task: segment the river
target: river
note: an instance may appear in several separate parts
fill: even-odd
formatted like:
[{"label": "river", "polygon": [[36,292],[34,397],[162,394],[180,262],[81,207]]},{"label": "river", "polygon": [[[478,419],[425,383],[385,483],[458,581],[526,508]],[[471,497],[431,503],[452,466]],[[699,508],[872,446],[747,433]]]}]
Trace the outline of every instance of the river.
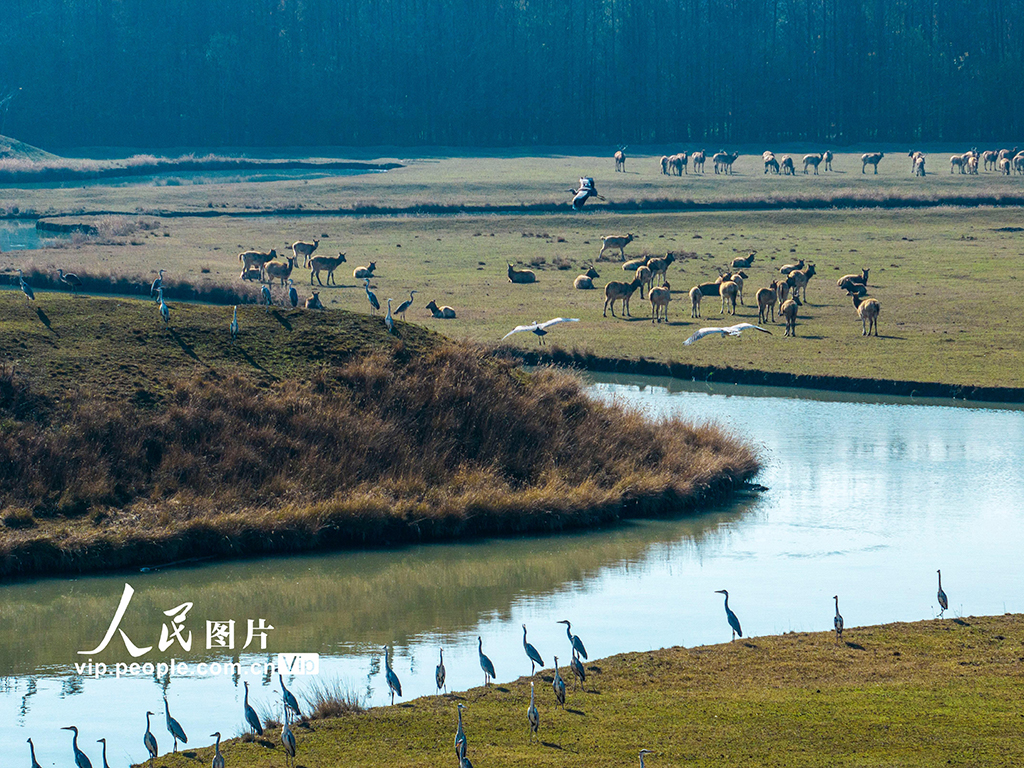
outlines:
[{"label": "river", "polygon": [[[391,645],[405,700],[434,693],[433,672],[443,645],[450,690],[482,684],[476,638],[495,665],[499,684],[530,672],[522,646],[522,623],[549,667],[556,653],[564,666],[570,648],[560,619],[570,619],[593,659],[620,652],[724,642],[731,638],[718,589],[726,589],[747,636],[830,629],[836,593],[852,640],[858,625],[919,620],[936,616],[936,570],[941,568],[951,616],[1024,611],[1024,574],[1016,561],[1024,547],[1024,479],[1015,462],[1024,454],[1024,413],[1020,409],[876,398],[595,374],[592,394],[642,409],[651,416],[716,421],[760,447],[766,467],[757,480],[769,490],[748,492],[698,518],[634,522],[587,534],[497,540],[249,561],[74,579],[48,579],[5,585],[0,610],[0,714],[0,748],[14,760],[28,760],[26,738],[33,737],[41,765],[71,766],[70,734],[58,727],[75,724],[81,729],[80,745],[100,764],[96,738],[107,737],[111,765],[144,761],[145,710],[158,713],[152,727],[163,753],[171,744],[163,722],[162,695],[190,737],[189,746],[207,746],[211,732],[242,733],[242,682],[248,679],[256,710],[281,717],[278,678],[265,670],[279,653],[319,653],[319,676],[287,675],[285,681],[301,700],[315,682],[336,683],[370,705],[387,703],[381,646]],[[127,582],[135,590],[119,627],[133,643],[153,650],[133,659],[118,634],[99,655],[88,654],[106,634]],[[234,653],[207,649],[207,622],[234,622]],[[181,636],[193,633],[190,652],[170,633],[168,650],[160,652],[161,629],[189,602]],[[115,676],[114,663],[167,663],[174,657],[184,668]],[[259,632],[244,651],[249,621],[268,623],[266,650],[259,650]],[[197,665],[240,661],[241,673],[215,674]],[[73,668],[92,659],[111,665],[105,675]]]}]

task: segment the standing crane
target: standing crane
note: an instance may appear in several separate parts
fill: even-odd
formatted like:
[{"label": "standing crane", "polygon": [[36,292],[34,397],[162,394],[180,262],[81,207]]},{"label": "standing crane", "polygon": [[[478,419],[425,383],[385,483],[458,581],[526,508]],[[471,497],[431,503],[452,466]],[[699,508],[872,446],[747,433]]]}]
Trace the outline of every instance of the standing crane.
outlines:
[{"label": "standing crane", "polygon": [[233,310],[233,318],[229,326],[231,337],[231,342],[233,345],[237,338],[239,331],[239,326],[237,316],[237,304]]},{"label": "standing crane", "polygon": [[385,654],[385,672],[386,682],[391,694],[391,704],[394,705],[394,697],[396,693],[400,696],[402,696],[401,682],[391,667],[388,647],[384,645],[383,649]]},{"label": "standing crane", "polygon": [[572,647],[584,660],[588,660],[588,655],[583,643],[578,635],[573,635],[571,632],[571,623],[567,620],[563,620],[556,623],[562,623],[566,625],[567,635],[571,643]]},{"label": "standing crane", "polygon": [[159,312],[162,319],[165,324],[165,326],[169,324],[169,317],[170,315],[168,306],[165,302],[163,296],[163,289],[162,287],[158,289]]},{"label": "standing crane", "polygon": [[566,692],[566,686],[564,681],[561,677],[558,667],[558,657],[554,656],[554,667],[555,671],[552,684],[556,699],[563,709],[565,708]]},{"label": "standing crane", "polygon": [[522,626],[524,634],[523,637],[523,644],[525,652],[531,662],[531,677],[534,673],[536,665],[544,667],[544,663],[539,653],[533,645],[527,642],[527,628],[524,622]]},{"label": "standing crane", "polygon": [[71,288],[74,293],[83,286],[83,282],[76,274],[70,273],[65,273],[59,267],[58,272],[60,281]]},{"label": "standing crane", "polygon": [[482,652],[482,637],[478,636],[478,653],[480,665],[485,674],[485,686],[489,684],[490,679],[495,678],[495,672],[493,664],[489,658]]},{"label": "standing crane", "polygon": [[215,750],[215,754],[213,758],[211,768],[225,768],[225,761],[219,747],[221,738],[221,732],[214,732],[216,733],[209,735],[216,738]]},{"label": "standing crane", "polygon": [[301,718],[301,714],[299,708],[296,697],[287,689],[283,681],[283,676],[279,673],[279,679],[283,694],[283,700],[285,708],[294,712],[295,716]]},{"label": "standing crane", "polygon": [[293,278],[288,278],[288,297],[292,308],[296,308],[299,302],[299,298],[297,290],[294,286]]},{"label": "standing crane", "polygon": [[106,738],[101,738],[97,740],[97,743],[103,743],[102,754],[103,768],[110,768],[106,758]]},{"label": "standing crane", "polygon": [[527,717],[531,733],[530,740],[532,741],[534,736],[538,734],[539,726],[539,712],[535,705],[535,699],[534,682],[531,681],[531,697],[530,704],[527,711]]},{"label": "standing crane", "polygon": [[293,764],[296,754],[296,740],[289,723],[289,709],[286,705],[284,713],[285,721],[282,727],[281,739],[287,755],[286,763]]},{"label": "standing crane", "polygon": [[389,298],[387,300],[387,312],[384,321],[385,326],[388,332],[393,334],[395,333],[394,326],[394,321],[392,315],[392,310],[391,306],[393,299]]},{"label": "standing crane", "polygon": [[463,728],[462,711],[465,707],[461,702],[457,704],[458,723],[457,730],[454,741],[454,747],[456,755],[461,761],[465,756],[467,745],[467,738]]},{"label": "standing crane", "polygon": [[243,707],[244,713],[244,718],[251,730],[256,735],[263,736],[263,729],[260,720],[255,710],[248,702],[249,685],[248,681],[244,681],[244,687],[245,691]]},{"label": "standing crane", "polygon": [[21,269],[18,270],[19,276],[19,282],[20,288],[25,296],[30,300],[35,300],[34,291],[24,278]]},{"label": "standing crane", "polygon": [[73,751],[77,768],[92,768],[92,764],[87,756],[77,745],[78,729],[76,726],[62,727],[65,730],[69,730],[73,732]]},{"label": "standing crane", "polygon": [[271,290],[268,285],[264,284],[261,289],[261,293],[262,301],[266,307],[266,312],[269,313],[270,307],[273,303]]},{"label": "standing crane", "polygon": [[839,643],[841,639],[844,627],[844,621],[839,611],[838,602],[838,596],[834,595],[835,605],[835,609],[836,611],[834,619],[834,625],[836,636],[836,642]]},{"label": "standing crane", "polygon": [[187,737],[180,724],[170,715],[168,701],[166,696],[164,696],[166,725],[167,729],[171,734],[174,740],[173,751],[176,752],[177,741],[181,741],[183,744],[187,744]]},{"label": "standing crane", "polygon": [[654,751],[649,749],[643,749],[639,751],[640,768],[645,768],[644,759],[645,755],[654,754]]},{"label": "standing crane", "polygon": [[164,269],[160,269],[158,277],[153,282],[151,286],[151,298],[156,296],[158,292],[162,287],[162,278],[165,271]]},{"label": "standing crane", "polygon": [[732,630],[733,634],[731,639],[734,641],[737,635],[742,638],[743,634],[741,628],[740,623],[735,613],[729,608],[728,604],[729,594],[727,590],[716,590],[716,593],[724,594],[724,604],[728,622]]},{"label": "standing crane", "polygon": [[584,683],[585,683],[586,672],[583,664],[580,660],[574,647],[572,650],[572,657],[570,661],[570,667],[576,679],[577,677],[577,685],[585,691]]},{"label": "standing crane", "polygon": [[943,591],[941,583],[941,570],[937,570],[938,578],[938,586],[937,599],[940,606],[940,618],[948,606],[948,601],[946,593]]},{"label": "standing crane", "polygon": [[371,291],[369,286],[370,282],[370,278],[365,278],[365,284],[364,286],[368,301],[371,306],[371,314],[376,314],[376,312],[380,310],[380,304],[375,294]]},{"label": "standing crane", "polygon": [[395,311],[395,315],[401,315],[404,321],[405,319],[405,313],[408,308],[412,305],[413,301],[413,295],[418,291],[412,290],[410,293],[410,299],[401,303]]},{"label": "standing crane", "polygon": [[26,740],[30,747],[31,764],[31,768],[41,768],[36,759],[34,750],[34,746],[31,737]]},{"label": "standing crane", "polygon": [[443,661],[443,647],[440,651],[440,659],[435,671],[435,680],[438,692],[439,692],[444,688],[446,694],[446,683],[445,685],[446,672]]},{"label": "standing crane", "polygon": [[157,742],[150,729],[150,717],[156,715],[150,711],[146,711],[147,721],[146,731],[143,738],[144,744],[150,756],[150,764],[152,767],[152,762],[158,754],[158,749]]}]

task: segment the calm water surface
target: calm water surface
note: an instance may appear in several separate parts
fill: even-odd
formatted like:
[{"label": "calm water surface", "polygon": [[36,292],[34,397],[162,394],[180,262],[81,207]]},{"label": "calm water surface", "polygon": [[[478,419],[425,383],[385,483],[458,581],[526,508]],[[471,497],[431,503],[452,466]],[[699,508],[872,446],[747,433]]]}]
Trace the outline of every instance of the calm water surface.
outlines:
[{"label": "calm water surface", "polygon": [[[256,709],[280,716],[278,681],[259,666],[280,652],[319,652],[321,681],[335,681],[373,705],[387,702],[381,646],[390,644],[406,700],[432,692],[439,647],[443,645],[450,689],[463,689],[483,682],[477,658],[477,636],[496,668],[499,683],[530,673],[522,647],[522,622],[549,667],[557,653],[563,665],[570,654],[561,619],[570,619],[593,659],[624,651],[724,642],[730,637],[717,589],[727,588],[746,635],[831,629],[833,595],[838,593],[847,627],[935,616],[936,568],[942,568],[952,615],[1024,612],[1024,575],[1017,561],[1024,546],[1024,483],[1016,463],[1024,451],[1024,414],[1018,409],[857,399],[832,395],[607,376],[595,378],[594,395],[641,408],[653,418],[675,416],[718,423],[760,446],[766,467],[758,479],[769,491],[748,494],[698,519],[638,522],[596,533],[243,562],[72,580],[45,580],[2,587],[0,620],[0,723],[0,751],[28,762],[25,739],[32,735],[41,765],[72,766],[69,734],[58,726],[76,724],[81,730],[80,743],[99,765],[98,737],[108,738],[111,765],[144,760],[145,709],[160,713],[152,728],[163,752],[171,746],[162,718],[163,694],[195,746],[206,746],[213,730],[233,735],[242,732],[242,682],[248,680]],[[167,610],[192,602],[183,626],[194,634],[190,653],[176,643],[162,653],[155,647],[137,661],[166,662],[172,657],[188,664],[191,675],[139,674],[121,678],[76,673],[72,664],[93,658],[109,663],[133,661],[119,636],[96,658],[75,653],[95,647],[108,629],[126,581],[136,590],[120,627],[137,646],[157,646]],[[236,656],[206,650],[206,621],[235,620]],[[242,650],[248,618],[271,623],[267,651]],[[196,675],[198,662],[242,661],[242,674]],[[314,679],[286,675],[288,686],[302,698]]]}]

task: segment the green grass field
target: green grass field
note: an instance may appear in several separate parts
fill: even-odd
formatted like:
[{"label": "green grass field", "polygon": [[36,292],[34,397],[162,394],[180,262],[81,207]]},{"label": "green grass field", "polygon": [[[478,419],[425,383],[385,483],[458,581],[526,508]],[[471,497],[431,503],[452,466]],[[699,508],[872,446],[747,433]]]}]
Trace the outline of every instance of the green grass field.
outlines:
[{"label": "green grass field", "polygon": [[[636,766],[640,748],[654,749],[647,766],[964,766],[1014,766],[1024,760],[1024,721],[1021,717],[1020,652],[1024,629],[1020,615],[848,628],[841,645],[828,633],[758,637],[715,646],[624,654],[588,663],[587,693],[574,691],[568,670],[561,670],[570,688],[565,710],[556,707],[550,685],[553,669],[541,671],[534,678],[540,715],[539,741],[529,742],[526,715],[530,691],[529,678],[449,696],[433,696],[295,727],[298,764],[307,768],[456,765],[453,749],[457,702],[463,702],[469,758],[478,766]],[[221,745],[227,765],[239,768],[279,766],[285,761],[278,727],[250,744],[234,739]],[[177,768],[211,762],[213,746],[159,758],[159,768]]]}]

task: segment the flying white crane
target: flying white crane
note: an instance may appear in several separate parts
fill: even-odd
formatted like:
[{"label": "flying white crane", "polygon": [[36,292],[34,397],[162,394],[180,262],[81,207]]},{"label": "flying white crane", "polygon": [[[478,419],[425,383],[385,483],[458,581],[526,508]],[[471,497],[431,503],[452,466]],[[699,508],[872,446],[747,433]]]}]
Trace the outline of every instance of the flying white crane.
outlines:
[{"label": "flying white crane", "polygon": [[521,332],[531,332],[535,334],[541,343],[543,343],[543,338],[548,332],[546,329],[557,324],[571,322],[579,322],[579,318],[564,318],[558,317],[542,323],[535,322],[531,324],[518,326],[503,337],[503,341],[513,334]]},{"label": "flying white crane", "polygon": [[739,336],[744,329],[752,329],[767,333],[771,336],[771,331],[756,325],[745,323],[742,323],[731,326],[718,328],[713,327],[701,328],[682,343],[689,345],[707,336],[714,334],[734,336]]}]

